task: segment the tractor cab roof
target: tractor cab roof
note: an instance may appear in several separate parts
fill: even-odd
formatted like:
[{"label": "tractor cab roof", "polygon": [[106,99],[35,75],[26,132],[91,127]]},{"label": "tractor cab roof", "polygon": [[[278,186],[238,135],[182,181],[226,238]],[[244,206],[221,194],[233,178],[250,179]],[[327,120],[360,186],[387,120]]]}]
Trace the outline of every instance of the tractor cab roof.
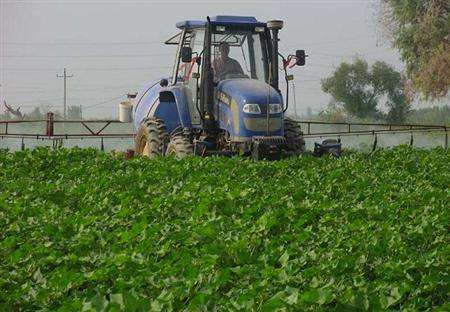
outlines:
[{"label": "tractor cab roof", "polygon": [[[222,15],[216,16],[210,18],[211,23],[215,25],[234,26],[244,26],[265,27],[267,23],[259,22],[255,17],[245,16],[231,16]],[[186,20],[176,24],[176,27],[180,29],[185,29],[198,28],[205,27],[207,21],[197,20]]]},{"label": "tractor cab roof", "polygon": [[[210,20],[213,25],[230,26],[258,27],[266,27],[267,24],[259,21],[254,17],[246,16],[227,16],[223,15],[221,16],[215,16],[210,18]],[[206,21],[196,20],[186,20],[176,24],[176,27],[182,30],[185,29],[204,28],[206,25]],[[179,34],[174,35],[165,41],[165,44],[170,45],[178,45],[181,38],[181,32],[177,33]]]}]

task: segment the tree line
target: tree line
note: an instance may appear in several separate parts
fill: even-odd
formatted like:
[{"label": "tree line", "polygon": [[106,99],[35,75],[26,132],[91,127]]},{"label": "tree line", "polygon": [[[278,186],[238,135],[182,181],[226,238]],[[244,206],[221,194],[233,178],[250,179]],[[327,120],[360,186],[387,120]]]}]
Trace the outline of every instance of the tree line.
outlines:
[{"label": "tree line", "polygon": [[[371,67],[363,58],[356,58],[352,63],[344,62],[328,77],[321,81],[322,90],[331,95],[332,99],[326,113],[337,117],[341,114],[351,118],[378,120],[396,123],[404,122],[413,115],[417,118],[417,111],[411,112],[411,103],[418,98],[425,100],[435,100],[442,99],[447,97],[450,84],[450,19],[448,13],[450,6],[448,0],[380,0],[380,20],[381,26],[393,46],[399,50],[401,58],[405,65],[405,72],[401,73],[385,62],[377,61]],[[423,113],[426,111],[428,118],[434,117],[438,120],[443,117],[448,118],[448,109],[443,108],[441,116],[432,110],[418,110]],[[443,123],[449,123],[450,119],[444,119]]]},{"label": "tree line", "polygon": [[[38,106],[34,107],[32,111],[28,113],[21,112],[20,107],[14,108],[10,106],[4,101],[3,103],[4,113],[0,115],[0,120],[23,120],[42,119],[46,119],[47,117],[48,108]],[[67,107],[67,119],[78,120],[82,119],[82,109],[81,105],[72,105]],[[54,118],[60,120],[64,119],[63,115],[58,111],[54,111]]]}]

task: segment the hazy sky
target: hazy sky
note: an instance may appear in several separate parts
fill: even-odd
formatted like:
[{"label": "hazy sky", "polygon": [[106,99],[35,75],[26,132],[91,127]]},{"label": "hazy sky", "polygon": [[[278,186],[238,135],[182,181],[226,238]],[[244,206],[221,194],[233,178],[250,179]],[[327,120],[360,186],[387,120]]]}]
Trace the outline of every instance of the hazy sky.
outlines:
[{"label": "hazy sky", "polygon": [[55,76],[62,73],[64,67],[75,77],[68,79],[68,105],[82,105],[84,117],[97,118],[117,116],[117,108],[121,96],[132,91],[138,91],[145,82],[167,76],[174,59],[174,47],[164,45],[163,41],[177,32],[174,23],[187,19],[205,19],[207,15],[251,15],[262,21],[281,19],[285,21],[285,26],[280,35],[282,53],[292,53],[297,49],[305,49],[309,55],[307,66],[294,68],[297,108],[299,112],[305,112],[308,106],[315,112],[326,107],[330,98],[320,90],[320,79],[329,75],[343,59],[349,61],[356,55],[363,56],[371,63],[377,60],[386,61],[398,69],[404,68],[397,54],[381,37],[377,23],[377,1],[250,1],[238,0],[215,1],[11,1],[1,0],[0,77],[0,99],[21,107],[26,112],[36,105],[50,106],[52,110],[62,110],[63,80]]}]

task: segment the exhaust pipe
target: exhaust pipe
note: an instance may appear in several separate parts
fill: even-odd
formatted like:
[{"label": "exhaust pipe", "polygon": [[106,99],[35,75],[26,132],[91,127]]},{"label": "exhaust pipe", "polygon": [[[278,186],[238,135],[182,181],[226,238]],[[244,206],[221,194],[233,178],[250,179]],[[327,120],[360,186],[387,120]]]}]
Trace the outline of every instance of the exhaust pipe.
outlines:
[{"label": "exhaust pipe", "polygon": [[272,20],[267,22],[267,26],[270,31],[271,29],[272,35],[272,49],[271,53],[272,63],[271,61],[272,67],[272,81],[270,81],[270,83],[275,89],[279,91],[279,86],[278,63],[278,32],[283,28],[283,24],[284,24],[282,20]]}]

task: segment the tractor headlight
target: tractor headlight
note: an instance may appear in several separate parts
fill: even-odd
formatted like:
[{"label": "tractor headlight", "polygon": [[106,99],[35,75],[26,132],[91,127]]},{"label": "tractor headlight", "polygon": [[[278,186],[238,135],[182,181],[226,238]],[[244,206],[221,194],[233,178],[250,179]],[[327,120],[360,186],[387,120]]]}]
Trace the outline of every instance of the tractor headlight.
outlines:
[{"label": "tractor headlight", "polygon": [[258,104],[245,104],[243,107],[243,112],[250,114],[261,114],[261,112],[260,108]]},{"label": "tractor headlight", "polygon": [[281,113],[282,109],[282,108],[281,104],[269,104],[269,112],[270,114],[274,114]]}]

